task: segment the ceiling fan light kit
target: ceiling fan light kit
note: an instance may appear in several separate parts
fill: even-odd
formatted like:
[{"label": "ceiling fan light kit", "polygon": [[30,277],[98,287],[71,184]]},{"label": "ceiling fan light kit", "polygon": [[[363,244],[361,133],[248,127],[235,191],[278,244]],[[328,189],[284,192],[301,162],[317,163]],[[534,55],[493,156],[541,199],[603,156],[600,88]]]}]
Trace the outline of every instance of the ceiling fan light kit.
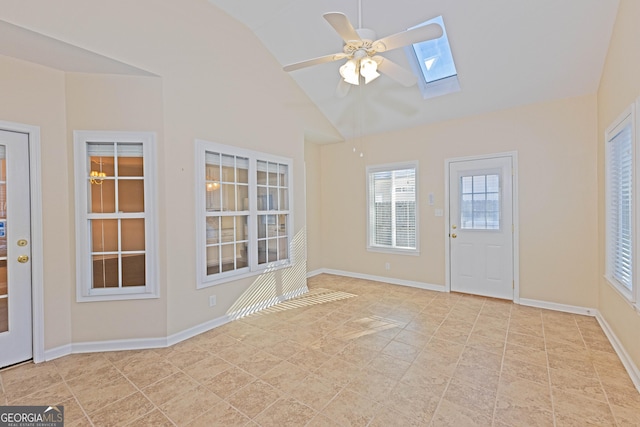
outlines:
[{"label": "ceiling fan light kit", "polygon": [[441,37],[443,33],[442,28],[437,24],[431,24],[404,31],[376,40],[376,36],[373,30],[362,28],[355,30],[345,14],[338,12],[330,12],[323,15],[325,19],[345,42],[343,52],[316,58],[284,66],[284,71],[292,71],[324,63],[347,59],[346,63],[339,68],[339,72],[344,81],[353,85],[359,85],[361,76],[366,84],[378,78],[381,72],[405,86],[411,86],[417,82],[415,75],[400,66],[377,54],[424,41]]}]

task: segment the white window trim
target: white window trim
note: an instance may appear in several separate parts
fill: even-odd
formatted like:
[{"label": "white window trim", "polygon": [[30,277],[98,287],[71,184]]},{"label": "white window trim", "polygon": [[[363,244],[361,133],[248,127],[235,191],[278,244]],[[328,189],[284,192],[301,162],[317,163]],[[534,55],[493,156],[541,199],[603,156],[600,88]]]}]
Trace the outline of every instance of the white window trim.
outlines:
[{"label": "white window trim", "polygon": [[[405,162],[377,165],[371,165],[366,167],[366,217],[367,239],[366,245],[367,251],[374,252],[419,256],[420,255],[419,204],[419,174],[418,161]],[[415,191],[416,197],[415,216],[416,238],[416,249],[398,248],[394,248],[383,246],[372,245],[370,209],[369,203],[370,201],[370,174],[375,172],[390,171],[402,169],[410,169],[415,168]]]},{"label": "white window trim", "polygon": [[[293,159],[199,139],[195,139],[195,184],[196,204],[196,275],[197,279],[196,288],[201,289],[289,267],[295,263],[293,247],[294,214],[293,195]],[[204,195],[201,190],[206,186],[205,173],[205,155],[207,151],[249,158],[249,203],[248,236],[249,266],[238,270],[223,272],[211,277],[206,274],[206,229],[205,218],[206,204]],[[281,260],[257,266],[256,258],[258,241],[256,226],[258,214],[257,203],[257,187],[256,164],[257,160],[286,164],[288,168],[288,207],[288,239],[289,243],[288,260]]]},{"label": "white window trim", "polygon": [[[640,189],[638,188],[640,169],[637,155],[640,142],[640,125],[638,121],[637,109],[640,108],[640,97],[619,115],[606,130],[604,135],[605,147],[605,245],[605,279],[612,287],[619,294],[638,311],[640,311],[640,287],[638,283],[638,268],[640,268],[640,250],[638,227],[640,223]],[[611,195],[609,191],[610,173],[608,169],[609,159],[609,150],[608,145],[610,141],[616,134],[620,127],[631,123],[632,145],[632,195],[633,199],[632,204],[633,209],[632,216],[632,248],[633,252],[632,263],[632,289],[630,290],[615,279],[611,271],[611,261],[609,257],[609,237],[610,233],[609,210]]]},{"label": "white window trim", "polygon": [[[159,298],[158,251],[157,239],[158,233],[157,184],[156,134],[152,132],[87,131],[74,131],[74,151],[76,234],[76,301],[82,302]],[[91,289],[91,236],[88,224],[88,214],[87,210],[88,202],[88,181],[86,173],[87,151],[87,142],[134,142],[143,144],[144,173],[145,239],[146,285],[142,287],[104,289]]]}]

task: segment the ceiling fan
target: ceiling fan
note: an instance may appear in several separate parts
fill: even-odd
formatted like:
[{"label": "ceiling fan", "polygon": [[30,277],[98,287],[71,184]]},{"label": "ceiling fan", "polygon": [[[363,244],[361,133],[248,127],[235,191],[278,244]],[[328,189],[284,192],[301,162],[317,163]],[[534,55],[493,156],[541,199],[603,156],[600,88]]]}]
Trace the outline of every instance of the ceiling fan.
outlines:
[{"label": "ceiling fan", "polygon": [[[374,31],[366,28],[355,29],[345,14],[338,12],[330,12],[322,15],[345,42],[342,52],[311,59],[287,65],[283,69],[288,72],[324,63],[337,61],[343,59],[348,59],[340,68],[340,74],[344,81],[353,85],[359,85],[362,76],[366,84],[379,77],[380,71],[404,86],[411,86],[417,82],[417,77],[411,72],[378,54],[416,43],[441,37],[443,32],[441,27],[437,24],[430,24],[394,34],[377,40]],[[359,9],[359,22],[362,13]]]}]

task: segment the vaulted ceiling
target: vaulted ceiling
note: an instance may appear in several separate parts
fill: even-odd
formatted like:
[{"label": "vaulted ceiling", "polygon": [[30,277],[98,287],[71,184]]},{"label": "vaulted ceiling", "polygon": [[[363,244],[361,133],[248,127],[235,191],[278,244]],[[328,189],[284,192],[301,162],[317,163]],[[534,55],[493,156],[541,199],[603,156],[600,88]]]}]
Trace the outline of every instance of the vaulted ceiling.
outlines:
[{"label": "vaulted ceiling", "polygon": [[[338,68],[344,61],[323,64],[289,73],[344,137],[383,132],[549,100],[592,94],[597,90],[618,7],[618,0],[427,0],[362,0],[362,27],[374,30],[379,38],[407,29],[439,15],[443,17],[456,65],[461,91],[425,100],[418,87],[403,87],[385,75],[368,84],[354,87],[344,99],[335,95],[339,77]],[[326,12],[344,12],[357,28],[359,0],[208,0],[251,29],[280,64],[284,65],[341,51],[343,42],[322,16]],[[402,48],[383,53],[388,58],[410,70],[410,65]]]}]

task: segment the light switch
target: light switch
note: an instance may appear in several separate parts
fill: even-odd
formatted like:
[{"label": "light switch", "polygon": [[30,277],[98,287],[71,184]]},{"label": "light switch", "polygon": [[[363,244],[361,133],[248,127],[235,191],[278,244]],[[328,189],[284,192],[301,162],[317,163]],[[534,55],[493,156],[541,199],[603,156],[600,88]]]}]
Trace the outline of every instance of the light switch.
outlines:
[{"label": "light switch", "polygon": [[443,215],[443,209],[435,209],[435,216],[438,217],[442,217]]},{"label": "light switch", "polygon": [[428,196],[428,204],[430,205],[434,205],[434,193],[429,193]]}]

